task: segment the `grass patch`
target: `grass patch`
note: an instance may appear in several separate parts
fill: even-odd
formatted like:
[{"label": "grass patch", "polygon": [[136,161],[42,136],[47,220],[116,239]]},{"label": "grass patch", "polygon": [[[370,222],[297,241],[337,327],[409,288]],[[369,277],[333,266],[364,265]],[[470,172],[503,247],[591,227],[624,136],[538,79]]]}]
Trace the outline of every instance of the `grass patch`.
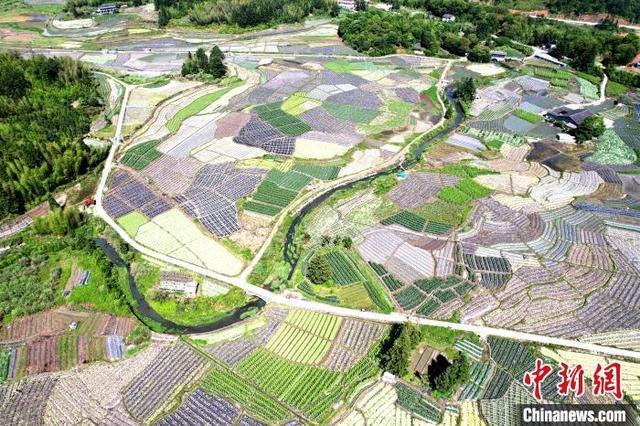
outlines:
[{"label": "grass patch", "polygon": [[121,160],[122,163],[136,170],[141,170],[156,159],[160,157],[163,154],[154,148],[159,144],[159,141],[153,140],[137,145],[126,151]]},{"label": "grass patch", "polygon": [[442,200],[437,200],[437,201],[430,203],[424,205],[418,209],[414,210],[414,212],[428,220],[454,226],[458,226],[464,222],[471,209],[472,206],[449,203]]},{"label": "grass patch", "polygon": [[476,199],[480,199],[489,195],[493,192],[491,189],[477,183],[469,178],[465,178],[459,183],[457,185],[443,188],[438,192],[437,197],[446,202],[456,204],[466,204]]},{"label": "grass patch", "polygon": [[552,86],[561,88],[568,89],[570,86],[569,82],[567,80],[557,79],[551,79],[550,82]]},{"label": "grass patch", "polygon": [[255,109],[261,119],[277,128],[286,135],[291,136],[299,136],[307,132],[312,130],[310,126],[293,115],[286,112],[281,108],[284,105],[280,102],[277,103],[256,106]]},{"label": "grass patch", "polygon": [[515,116],[531,123],[535,124],[540,122],[544,119],[541,116],[535,113],[518,108],[513,112]]},{"label": "grass patch", "polygon": [[295,172],[304,174],[312,177],[317,179],[327,181],[336,179],[340,170],[340,166],[325,166],[313,164],[297,164],[291,169]]},{"label": "grass patch", "polygon": [[237,82],[226,87],[200,97],[195,100],[177,112],[166,124],[166,128],[172,133],[176,133],[184,121],[188,118],[199,113],[233,89],[243,84],[243,82]]},{"label": "grass patch", "polygon": [[136,211],[133,211],[118,219],[117,220],[118,224],[131,236],[135,236],[139,228],[144,224],[148,223],[148,219],[141,213]]},{"label": "grass patch", "polygon": [[426,96],[432,101],[433,105],[439,108],[440,103],[439,102],[437,92],[437,86],[434,85],[425,90],[420,93],[425,96]]},{"label": "grass patch", "polygon": [[402,101],[393,101],[382,106],[382,117],[387,118],[381,123],[364,125],[362,130],[367,134],[376,134],[385,130],[396,129],[404,126],[407,122],[408,117],[414,106],[408,102]]},{"label": "grass patch", "polygon": [[339,119],[360,124],[368,124],[375,118],[378,116],[379,112],[375,110],[355,107],[351,105],[343,105],[330,102],[326,102],[322,105],[330,114]]},{"label": "grass patch", "polygon": [[493,139],[488,141],[484,144],[489,148],[495,150],[500,150],[500,149],[504,143],[500,140],[496,139]]},{"label": "grass patch", "polygon": [[609,97],[618,97],[628,92],[629,88],[626,86],[622,84],[609,80],[606,87],[606,95]]},{"label": "grass patch", "polygon": [[434,170],[432,171],[451,175],[456,176],[460,178],[474,178],[478,176],[490,174],[497,174],[497,172],[492,171],[462,164],[448,164],[440,168]]}]

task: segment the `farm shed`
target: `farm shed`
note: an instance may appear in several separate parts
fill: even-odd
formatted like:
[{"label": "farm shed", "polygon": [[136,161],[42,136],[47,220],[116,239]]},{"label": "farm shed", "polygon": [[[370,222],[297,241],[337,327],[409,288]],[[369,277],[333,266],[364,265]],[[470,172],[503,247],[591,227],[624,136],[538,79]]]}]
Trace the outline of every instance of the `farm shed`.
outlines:
[{"label": "farm shed", "polygon": [[161,274],[159,288],[163,291],[175,293],[180,293],[188,297],[195,297],[198,289],[198,283],[194,281],[192,277],[186,274],[175,272],[171,272],[163,271]]},{"label": "farm shed", "polygon": [[593,113],[586,109],[574,109],[563,107],[558,107],[547,112],[546,117],[552,120],[564,122],[566,124],[570,127],[575,128],[583,123],[585,119]]},{"label": "farm shed", "polygon": [[558,66],[562,68],[566,67],[565,63],[550,55],[545,53],[537,53],[536,52],[535,57],[544,61],[547,62],[551,63]]},{"label": "farm shed", "polygon": [[573,143],[575,142],[575,138],[571,135],[566,133],[558,133],[556,136],[556,138],[559,142],[564,143]]},{"label": "farm shed", "polygon": [[412,365],[412,370],[419,374],[424,374],[434,359],[441,355],[438,351],[432,348],[428,347],[421,347],[414,355]]},{"label": "farm shed", "polygon": [[99,15],[104,14],[111,14],[116,12],[118,7],[114,4],[106,4],[98,7],[96,9],[95,13]]},{"label": "farm shed", "polygon": [[445,22],[454,22],[456,19],[455,15],[446,13],[442,17],[442,21]]},{"label": "farm shed", "polygon": [[501,62],[506,60],[507,59],[507,55],[506,52],[497,50],[489,52],[491,53],[491,59],[495,61],[499,61]]}]

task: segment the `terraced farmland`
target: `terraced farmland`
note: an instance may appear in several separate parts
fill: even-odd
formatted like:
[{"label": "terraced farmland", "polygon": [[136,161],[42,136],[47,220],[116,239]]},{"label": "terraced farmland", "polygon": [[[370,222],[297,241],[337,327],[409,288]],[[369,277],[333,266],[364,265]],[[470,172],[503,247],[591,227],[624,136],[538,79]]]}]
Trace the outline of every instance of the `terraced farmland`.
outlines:
[{"label": "terraced farmland", "polygon": [[282,422],[292,417],[292,413],[288,410],[280,403],[267,394],[251,386],[247,381],[233,373],[222,369],[215,369],[208,374],[202,385],[206,392],[234,400],[254,415],[268,422]]},{"label": "terraced farmland", "polygon": [[336,250],[332,250],[324,254],[331,268],[331,278],[336,284],[343,285],[347,285],[362,281],[363,279],[357,270],[356,267],[346,254],[337,248]]},{"label": "terraced farmland", "polygon": [[326,355],[340,327],[341,320],[337,317],[309,312],[299,311],[293,311],[288,317],[275,335],[266,346],[267,349],[288,360],[311,365],[318,364]]},{"label": "terraced farmland", "polygon": [[128,150],[122,158],[122,163],[136,170],[141,170],[163,154],[155,149],[159,143],[159,141],[149,141],[136,146]]}]

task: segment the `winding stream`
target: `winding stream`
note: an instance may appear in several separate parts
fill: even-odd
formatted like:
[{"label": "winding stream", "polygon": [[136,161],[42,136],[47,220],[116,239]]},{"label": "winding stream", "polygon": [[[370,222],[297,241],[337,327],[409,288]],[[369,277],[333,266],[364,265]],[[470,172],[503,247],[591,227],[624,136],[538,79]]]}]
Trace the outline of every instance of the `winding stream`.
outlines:
[{"label": "winding stream", "polygon": [[133,314],[143,323],[148,319],[160,324],[170,333],[187,334],[207,333],[227,327],[243,320],[245,313],[255,308],[262,308],[265,304],[264,300],[257,298],[241,307],[237,308],[232,312],[224,317],[210,323],[193,326],[187,326],[178,324],[159,315],[148,303],[140,291],[128,265],[120,256],[109,242],[102,238],[94,238],[95,245],[101,249],[112,263],[117,266],[126,268],[127,272],[129,288],[133,297],[137,303],[137,307],[130,306]]},{"label": "winding stream", "polygon": [[284,260],[290,267],[288,278],[290,280],[295,272],[299,259],[299,255],[295,252],[294,239],[297,228],[306,215],[338,191],[350,188],[354,185],[363,182],[370,181],[380,176],[395,173],[401,170],[406,170],[411,168],[417,164],[425,150],[435,141],[448,134],[461,125],[464,120],[464,114],[460,105],[453,96],[451,90],[447,89],[445,93],[447,98],[454,107],[455,111],[455,115],[449,124],[441,129],[430,137],[420,145],[413,158],[406,160],[399,164],[356,180],[335,187],[326,192],[321,194],[302,207],[295,217],[287,230],[283,249]]}]

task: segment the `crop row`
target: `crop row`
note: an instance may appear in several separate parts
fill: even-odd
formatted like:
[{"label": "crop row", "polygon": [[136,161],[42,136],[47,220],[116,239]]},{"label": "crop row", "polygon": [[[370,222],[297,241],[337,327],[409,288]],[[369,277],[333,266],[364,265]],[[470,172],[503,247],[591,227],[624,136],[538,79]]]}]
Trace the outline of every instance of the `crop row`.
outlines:
[{"label": "crop row", "polygon": [[260,118],[278,129],[287,136],[299,136],[313,129],[306,123],[281,109],[281,103],[274,103],[276,104],[261,105],[254,108],[256,110]]},{"label": "crop row", "polygon": [[533,355],[525,345],[516,341],[499,338],[491,336],[487,339],[491,349],[491,356],[497,364],[501,366],[516,376],[525,370],[530,368],[534,363]]},{"label": "crop row", "polygon": [[380,222],[384,225],[398,224],[408,229],[413,230],[417,232],[421,232],[424,228],[426,223],[425,219],[415,214],[408,211],[403,211],[385,219]]},{"label": "crop row", "polygon": [[507,372],[500,368],[498,368],[488,384],[483,395],[483,399],[496,399],[502,397],[507,391],[513,379]]},{"label": "crop row", "polygon": [[291,203],[296,197],[298,192],[282,188],[270,181],[263,181],[258,187],[256,193],[252,195],[252,199],[258,201],[280,207],[285,207]]},{"label": "crop row", "polygon": [[437,423],[439,422],[441,415],[441,409],[438,407],[423,395],[410,387],[402,383],[396,383],[396,390],[398,394],[398,404],[402,407],[429,421]]},{"label": "crop row", "polygon": [[280,423],[287,419],[290,415],[289,411],[284,408],[275,400],[265,393],[255,388],[242,379],[230,372],[223,370],[213,370],[206,378],[203,383],[204,389],[211,393],[217,394],[226,398],[230,398],[239,403],[253,414],[269,422]]},{"label": "crop row", "polygon": [[142,169],[162,155],[162,154],[154,148],[159,144],[159,141],[149,141],[136,146],[126,151],[121,161],[124,164],[136,170],[140,170]]},{"label": "crop row", "polygon": [[370,261],[369,264],[388,289],[392,292],[401,288],[405,285],[404,284],[387,271],[383,265],[375,263]]},{"label": "crop row", "polygon": [[425,298],[424,294],[414,287],[410,286],[405,289],[393,295],[398,303],[402,308],[406,310],[410,310],[418,306]]},{"label": "crop row", "polygon": [[286,317],[286,322],[315,335],[328,340],[333,340],[338,333],[341,323],[341,318],[334,316],[319,313],[304,311],[293,311]]},{"label": "crop row", "polygon": [[312,164],[306,164],[297,164],[293,167],[293,171],[307,175],[317,179],[326,181],[336,179],[340,170],[340,166],[324,166]]},{"label": "crop row", "polygon": [[323,394],[329,390],[338,378],[339,374],[323,369],[293,364],[280,359],[266,351],[260,350],[239,364],[237,369],[243,376],[263,389],[268,390],[272,395],[276,395],[287,404],[300,410],[312,405],[321,398]]},{"label": "crop row", "polygon": [[428,316],[439,308],[440,304],[437,300],[433,299],[429,299],[419,308],[418,308],[416,312],[420,315],[424,316]]},{"label": "crop row", "polygon": [[492,193],[492,190],[477,183],[470,178],[466,178],[456,185],[443,188],[438,192],[437,196],[444,201],[456,204],[466,204],[474,200],[488,196]]},{"label": "crop row", "polygon": [[269,216],[275,216],[281,212],[282,208],[280,207],[274,206],[270,204],[267,204],[251,200],[244,202],[243,207],[245,210]]},{"label": "crop row", "polygon": [[517,146],[527,143],[527,140],[521,136],[503,132],[499,132],[490,130],[478,129],[470,127],[464,127],[463,129],[465,133],[471,136],[479,137],[485,141],[497,140],[504,143],[508,143],[512,145]]},{"label": "crop row", "polygon": [[310,176],[294,171],[288,171],[284,172],[276,169],[272,169],[267,173],[266,180],[275,184],[282,188],[298,192],[305,187],[311,180]]},{"label": "crop row", "polygon": [[483,347],[466,339],[461,339],[456,341],[454,345],[455,348],[464,353],[475,361],[477,362],[481,359],[483,352]]},{"label": "crop row", "polygon": [[333,250],[326,253],[325,256],[331,268],[331,278],[336,284],[343,285],[349,285],[363,280],[362,278],[351,261],[346,256],[341,250]]},{"label": "crop row", "polygon": [[309,364],[315,364],[322,360],[331,346],[331,342],[292,326],[285,323],[281,328],[273,339],[267,344],[266,348],[283,357],[294,362]]}]

